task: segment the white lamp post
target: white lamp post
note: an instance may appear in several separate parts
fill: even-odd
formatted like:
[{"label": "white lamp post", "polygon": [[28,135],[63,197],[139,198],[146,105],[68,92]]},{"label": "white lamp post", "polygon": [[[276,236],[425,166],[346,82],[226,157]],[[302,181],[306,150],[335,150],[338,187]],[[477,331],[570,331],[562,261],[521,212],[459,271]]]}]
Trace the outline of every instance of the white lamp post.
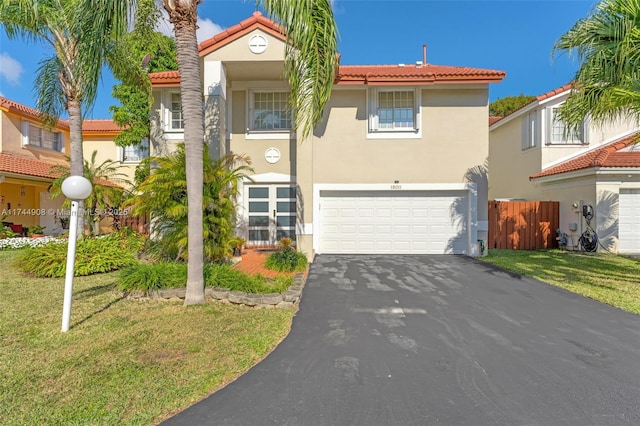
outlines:
[{"label": "white lamp post", "polygon": [[70,176],[63,181],[61,190],[67,198],[71,199],[71,207],[69,227],[68,249],[67,256],[63,309],[62,324],[62,331],[65,332],[69,330],[74,271],[77,236],[77,218],[79,207],[79,201],[86,199],[92,193],[92,185],[90,181],[82,176]]}]

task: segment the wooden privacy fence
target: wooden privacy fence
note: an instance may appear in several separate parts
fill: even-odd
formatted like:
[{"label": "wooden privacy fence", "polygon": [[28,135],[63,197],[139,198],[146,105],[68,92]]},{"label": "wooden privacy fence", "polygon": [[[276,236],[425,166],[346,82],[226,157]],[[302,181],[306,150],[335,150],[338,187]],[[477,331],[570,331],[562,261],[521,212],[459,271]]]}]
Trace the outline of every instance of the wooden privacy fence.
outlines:
[{"label": "wooden privacy fence", "polygon": [[132,230],[141,234],[148,235],[149,231],[149,222],[147,216],[123,216],[120,220],[120,228],[127,227],[131,228]]},{"label": "wooden privacy fence", "polygon": [[488,215],[489,223],[487,248],[526,250],[557,248],[556,231],[559,227],[559,202],[553,201],[489,201]]}]

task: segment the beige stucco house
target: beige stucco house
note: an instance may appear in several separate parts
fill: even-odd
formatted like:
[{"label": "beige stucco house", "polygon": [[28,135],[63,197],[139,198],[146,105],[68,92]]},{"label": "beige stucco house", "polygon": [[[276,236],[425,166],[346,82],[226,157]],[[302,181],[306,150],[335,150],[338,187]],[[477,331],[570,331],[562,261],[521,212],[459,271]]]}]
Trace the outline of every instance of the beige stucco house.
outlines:
[{"label": "beige stucco house", "polygon": [[[535,100],[504,118],[490,120],[489,177],[489,199],[551,200],[560,202],[560,237],[568,249],[581,249],[579,241],[584,232],[596,233],[598,250],[626,253],[640,253],[640,149],[635,145],[639,124],[632,120],[618,120],[599,127],[587,119],[580,130],[569,137],[565,135],[565,124],[555,118],[556,110],[569,96],[571,88],[569,84],[539,96]],[[587,210],[589,217],[583,216],[583,208]],[[588,241],[596,239],[590,234]]]},{"label": "beige stucco house", "polygon": [[[70,148],[69,125],[67,120],[60,120],[52,129],[45,126],[37,110],[2,97],[0,97],[0,216],[15,229],[38,225],[43,226],[46,235],[63,233],[58,216],[65,214],[61,208],[63,196],[52,200],[48,189],[55,176],[51,168],[56,165],[69,166],[66,156]],[[115,145],[114,140],[120,130],[111,120],[85,120],[83,124],[84,154],[85,159],[90,160],[93,150],[99,151],[95,161],[99,164],[108,159],[119,162],[121,172],[127,175],[129,180],[133,178],[136,166],[143,157],[149,155],[144,143],[139,147],[120,148]],[[109,232],[110,224],[105,221],[101,226],[102,232]]]},{"label": "beige stucco house", "polygon": [[[278,25],[256,12],[253,16],[200,44],[200,52],[205,113],[206,142],[214,156],[232,152],[250,155],[255,173],[241,188],[237,232],[254,245],[274,244],[282,237],[292,237],[305,253],[454,253],[477,254],[477,239],[487,238],[487,186],[480,170],[488,155],[488,84],[500,82],[506,74],[500,71],[419,63],[388,65],[340,66],[323,119],[310,138],[301,141],[291,130],[291,116],[287,108],[289,88],[283,74],[285,40]],[[155,100],[152,113],[154,127],[150,148],[152,155],[167,153],[183,140],[178,71],[151,74]]]}]

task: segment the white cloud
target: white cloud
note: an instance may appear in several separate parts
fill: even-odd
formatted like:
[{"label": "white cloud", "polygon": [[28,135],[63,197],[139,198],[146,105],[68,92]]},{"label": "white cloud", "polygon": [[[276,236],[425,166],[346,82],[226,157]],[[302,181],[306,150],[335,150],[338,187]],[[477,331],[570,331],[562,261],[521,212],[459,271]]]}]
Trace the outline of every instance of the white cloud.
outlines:
[{"label": "white cloud", "polygon": [[23,72],[23,68],[20,62],[11,57],[8,53],[2,52],[0,55],[0,76],[7,80],[9,82],[17,85],[20,81],[20,78]]},{"label": "white cloud", "polygon": [[210,38],[224,30],[221,26],[213,22],[209,18],[205,19],[198,17],[197,23],[198,27],[197,34],[197,39],[199,43]]},{"label": "white cloud", "polygon": [[[219,33],[225,29],[207,18],[198,17],[197,23],[198,27],[196,35],[199,43]],[[173,26],[169,21],[167,12],[162,8],[160,8],[162,15],[156,25],[156,30],[166,35],[173,37]]]}]

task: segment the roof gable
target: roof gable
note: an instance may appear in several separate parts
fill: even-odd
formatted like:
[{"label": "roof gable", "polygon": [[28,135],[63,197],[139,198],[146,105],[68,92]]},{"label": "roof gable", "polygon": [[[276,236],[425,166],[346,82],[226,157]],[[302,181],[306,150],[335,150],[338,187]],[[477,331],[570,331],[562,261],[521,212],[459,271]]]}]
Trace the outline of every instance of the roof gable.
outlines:
[{"label": "roof gable", "polygon": [[[398,64],[394,65],[344,65],[339,67],[336,77],[335,84],[355,85],[359,84],[376,85],[399,85],[479,83],[485,83],[500,82],[507,74],[503,71],[455,66],[431,65],[433,64],[412,65]],[[286,43],[286,34],[279,24],[265,17],[261,13],[256,11],[252,16],[199,44],[199,54],[201,58],[258,29],[279,39]],[[180,81],[180,75],[178,71],[167,71],[148,74],[154,87],[179,87]]]},{"label": "roof gable", "polygon": [[494,120],[490,120],[489,126],[493,126],[494,124],[498,123],[502,124],[514,118],[535,105],[539,105],[543,102],[548,100],[558,95],[562,95],[569,91],[573,87],[573,83],[569,83],[557,88],[549,91],[535,97],[537,98],[523,105],[514,111],[507,115],[503,117],[498,117]]},{"label": "roof gable", "polygon": [[257,29],[259,29],[281,40],[285,41],[286,37],[281,29],[281,26],[275,22],[265,17],[259,11],[255,11],[252,16],[204,41],[199,44],[199,53],[200,57],[204,56],[240,38]]}]

